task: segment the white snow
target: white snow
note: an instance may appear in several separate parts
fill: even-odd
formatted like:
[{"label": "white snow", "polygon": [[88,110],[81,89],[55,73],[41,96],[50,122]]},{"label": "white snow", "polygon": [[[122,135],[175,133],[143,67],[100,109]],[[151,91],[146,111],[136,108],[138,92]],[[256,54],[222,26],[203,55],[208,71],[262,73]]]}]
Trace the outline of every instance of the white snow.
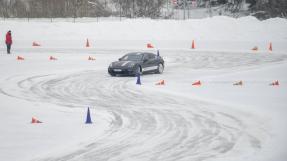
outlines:
[{"label": "white snow", "polygon": [[[197,161],[201,160],[214,161],[271,161],[286,160],[287,135],[287,102],[286,98],[287,94],[287,20],[278,18],[260,21],[252,17],[236,19],[225,17],[214,17],[197,20],[159,20],[139,19],[118,21],[110,20],[95,22],[95,19],[85,19],[77,23],[67,22],[63,19],[51,23],[45,20],[32,20],[28,22],[22,19],[0,21],[0,37],[4,38],[7,31],[12,30],[13,41],[12,54],[7,56],[4,40],[0,42],[0,146],[0,160],[11,161],[54,161],[58,160],[73,161],[85,160],[138,161],[152,160],[157,161]],[[110,77],[107,72],[108,65],[127,52],[138,51],[154,51],[158,49],[165,60],[165,70],[163,74],[142,75],[142,86],[135,85],[136,77]],[[87,107],[91,108],[93,124],[85,125]],[[42,124],[30,124],[32,116],[38,118]],[[154,85],[162,78],[167,84],[163,86]],[[191,86],[197,79],[203,83],[200,87]],[[146,49],[146,43],[152,43],[156,49]],[[280,86],[269,86],[274,80],[279,80]],[[243,86],[233,86],[233,83],[243,80]],[[41,47],[32,47],[32,41],[40,43]],[[196,49],[191,49],[191,40],[195,40]],[[88,38],[91,48],[84,47]],[[272,43],[273,51],[268,51],[269,43]],[[25,57],[23,61],[16,60],[17,56]],[[50,56],[57,57],[55,61],[48,60]],[[89,62],[89,55],[97,59]],[[254,46],[258,46],[258,51],[251,50]]]}]

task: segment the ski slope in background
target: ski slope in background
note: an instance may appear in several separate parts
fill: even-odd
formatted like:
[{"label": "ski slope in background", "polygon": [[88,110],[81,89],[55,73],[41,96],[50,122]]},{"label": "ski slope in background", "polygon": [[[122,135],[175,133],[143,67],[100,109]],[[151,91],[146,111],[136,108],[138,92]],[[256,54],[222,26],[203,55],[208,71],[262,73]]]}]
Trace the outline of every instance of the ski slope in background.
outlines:
[{"label": "ski slope in background", "polygon": [[[157,161],[228,161],[273,161],[286,159],[285,149],[287,145],[286,132],[287,62],[287,31],[286,33],[287,21],[282,19],[272,19],[265,21],[259,21],[251,17],[236,19],[224,17],[217,17],[199,20],[173,21],[133,20],[78,23],[61,22],[49,23],[45,22],[1,21],[0,36],[4,37],[5,31],[11,29],[14,42],[11,55],[5,55],[5,48],[0,48],[0,75],[0,104],[0,160],[19,161],[74,161],[78,160],[144,161],[150,160]],[[166,62],[164,74],[142,75],[142,86],[135,85],[136,77],[110,77],[107,72],[108,65],[127,52],[138,51],[154,51],[159,49]],[[91,108],[93,124],[89,125],[84,124],[87,107]],[[32,117],[36,117],[44,123],[35,125],[30,123]],[[165,86],[154,85],[162,78],[167,82]],[[202,86],[198,87],[190,85],[197,80],[202,80]],[[155,49],[145,49],[146,43],[154,43]],[[43,46],[36,48],[31,46],[33,40],[38,42]],[[273,80],[279,80],[280,86],[269,86]],[[196,40],[196,50],[190,49],[192,40]],[[238,80],[243,80],[243,86],[232,86]],[[85,48],[86,38],[90,39],[91,48]],[[269,42],[273,43],[273,52],[267,51]],[[21,56],[26,59],[22,61],[16,60],[16,56]],[[250,51],[255,46],[259,46],[259,51]],[[97,59],[94,61],[88,61],[89,55]],[[49,60],[50,55],[56,57],[56,61]]]}]

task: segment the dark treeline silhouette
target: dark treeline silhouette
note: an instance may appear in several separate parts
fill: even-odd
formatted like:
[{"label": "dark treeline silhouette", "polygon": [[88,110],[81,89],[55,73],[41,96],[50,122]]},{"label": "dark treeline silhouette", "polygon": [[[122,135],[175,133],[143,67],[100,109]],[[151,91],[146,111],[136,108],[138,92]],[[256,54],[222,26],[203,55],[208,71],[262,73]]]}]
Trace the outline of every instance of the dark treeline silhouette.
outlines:
[{"label": "dark treeline silhouette", "polygon": [[[171,4],[168,6],[178,9],[184,9],[189,8],[192,4],[193,0],[0,0],[0,17],[9,18],[17,17],[22,18],[55,18],[62,17],[60,18],[75,17],[96,17],[119,16],[132,18],[136,17],[140,17],[161,18],[161,10],[168,5],[165,4]],[[241,12],[247,2],[248,5],[249,3],[247,12],[245,13],[253,15],[261,19],[264,19],[274,17],[287,17],[287,0],[195,0],[198,8],[208,8],[219,6],[223,8],[222,12],[229,12],[231,16]]]},{"label": "dark treeline silhouette", "polygon": [[156,18],[160,17],[160,11],[162,7],[166,2],[166,0],[112,0],[112,1],[119,9],[121,13],[120,14],[126,17],[131,17],[129,18],[136,17],[145,17]]},{"label": "dark treeline silhouette", "polygon": [[39,18],[46,17],[44,18],[55,17],[86,17],[107,16],[110,14],[102,5],[102,4],[95,0],[0,0],[0,11],[3,17],[9,18],[10,17],[16,17],[23,18],[21,17]]},{"label": "dark treeline silhouette", "polygon": [[287,0],[248,0],[252,3],[251,4],[250,8],[253,13],[253,15],[261,19],[265,19],[274,17],[278,17],[287,18]]},{"label": "dark treeline silhouette", "polygon": [[7,18],[14,17],[24,18],[25,17],[36,18],[40,18],[73,17],[104,17],[114,15],[114,16],[135,17],[147,17],[156,18],[160,16],[160,10],[165,1],[166,0],[0,0],[0,12],[2,16]]}]

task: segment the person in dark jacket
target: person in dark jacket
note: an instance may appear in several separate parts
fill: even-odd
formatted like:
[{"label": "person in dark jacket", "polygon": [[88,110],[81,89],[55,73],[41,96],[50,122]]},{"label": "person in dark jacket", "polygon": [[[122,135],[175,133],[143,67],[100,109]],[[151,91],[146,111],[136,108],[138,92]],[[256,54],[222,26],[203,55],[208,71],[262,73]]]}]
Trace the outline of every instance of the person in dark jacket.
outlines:
[{"label": "person in dark jacket", "polygon": [[11,31],[9,30],[6,35],[6,42],[5,40],[7,47],[7,54],[11,54],[10,53],[12,42],[12,40]]}]

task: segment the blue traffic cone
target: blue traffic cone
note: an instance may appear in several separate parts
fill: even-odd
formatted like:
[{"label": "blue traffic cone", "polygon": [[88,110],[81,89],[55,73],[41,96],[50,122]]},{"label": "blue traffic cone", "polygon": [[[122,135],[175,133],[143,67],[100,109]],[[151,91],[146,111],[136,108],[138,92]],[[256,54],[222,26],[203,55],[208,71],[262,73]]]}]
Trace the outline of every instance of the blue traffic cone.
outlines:
[{"label": "blue traffic cone", "polygon": [[88,108],[86,120],[86,122],[84,123],[88,124],[92,124],[92,120],[91,119],[89,107]]},{"label": "blue traffic cone", "polygon": [[136,84],[139,85],[141,85],[140,75],[141,74],[137,73],[137,80]]}]

